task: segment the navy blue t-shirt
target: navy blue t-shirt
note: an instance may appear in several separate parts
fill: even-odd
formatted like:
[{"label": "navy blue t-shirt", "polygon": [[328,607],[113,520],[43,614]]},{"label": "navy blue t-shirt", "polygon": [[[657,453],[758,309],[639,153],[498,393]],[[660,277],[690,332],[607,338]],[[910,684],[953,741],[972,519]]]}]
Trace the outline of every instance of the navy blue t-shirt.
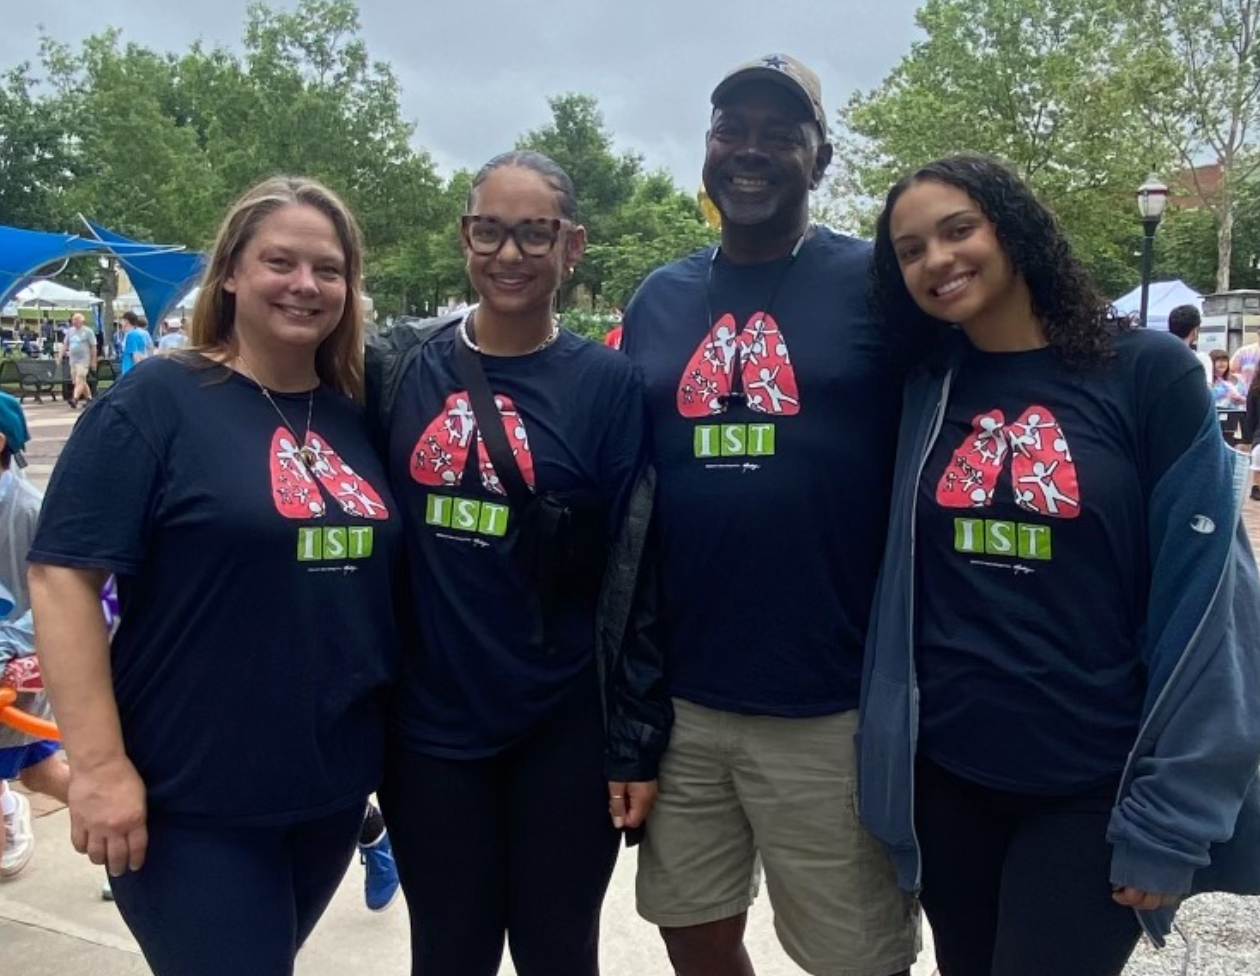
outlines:
[{"label": "navy blue t-shirt", "polygon": [[[668,682],[673,695],[718,710],[789,717],[823,715],[857,707],[864,640],[885,531],[902,381],[894,340],[868,303],[869,244],[818,227],[793,260],[738,267],[706,250],[654,272],[640,289],[624,315],[623,349],[644,371],[659,479],[658,514],[662,538]],[[727,401],[736,372],[747,402]]]},{"label": "navy blue t-shirt", "polygon": [[1138,653],[1152,571],[1146,519],[1150,492],[1159,478],[1192,441],[1210,405],[1200,365],[1184,344],[1164,333],[1136,331],[1118,335],[1115,358],[1103,368],[1073,372],[1050,349],[1013,353],[983,353],[970,347],[953,380],[943,426],[921,475],[918,500],[919,746],[924,754],[957,775],[999,789],[1038,793],[1070,792],[1118,776],[1137,732],[1146,685]]},{"label": "navy blue t-shirt", "polygon": [[[596,693],[592,672],[597,584],[581,595],[563,593],[545,647],[532,645],[534,580],[517,558],[518,524],[482,446],[465,384],[460,380],[455,361],[456,330],[451,328],[429,340],[402,380],[390,426],[389,470],[394,492],[405,512],[411,599],[420,632],[420,646],[404,648],[402,690],[393,721],[404,745],[418,752],[445,758],[474,758],[495,754],[518,740],[571,693]],[[621,522],[633,485],[645,462],[645,420],[641,385],[631,365],[618,353],[563,330],[554,345],[520,357],[481,356],[483,367],[525,480],[537,491],[586,496],[603,513],[604,545]]]},{"label": "navy blue t-shirt", "polygon": [[165,357],[142,361],[80,419],[54,471],[29,559],[36,563],[107,570],[118,576],[122,619],[111,646],[112,676],[128,755],[146,784],[150,809],[158,812],[253,824],[292,822],[344,808],[362,800],[380,781],[388,691],[397,659],[391,584],[401,550],[401,532],[382,466],[370,446],[361,407],[324,386],[309,394],[272,394],[294,430],[304,434],[310,404],[310,445],[319,458],[311,474],[296,459],[294,438],[253,382],[221,366],[194,367],[189,359]]}]

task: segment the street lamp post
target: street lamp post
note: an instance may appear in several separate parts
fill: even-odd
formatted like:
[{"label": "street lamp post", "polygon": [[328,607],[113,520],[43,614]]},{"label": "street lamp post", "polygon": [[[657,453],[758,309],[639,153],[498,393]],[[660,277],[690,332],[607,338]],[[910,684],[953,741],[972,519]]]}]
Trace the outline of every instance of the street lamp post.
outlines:
[{"label": "street lamp post", "polygon": [[1141,268],[1141,290],[1139,326],[1144,329],[1147,324],[1149,286],[1152,270],[1154,236],[1162,218],[1167,202],[1168,188],[1153,173],[1137,191],[1137,203],[1144,231]]},{"label": "street lamp post", "polygon": [[115,258],[111,256],[103,256],[98,259],[101,273],[101,285],[98,296],[103,300],[102,315],[103,346],[107,355],[112,355],[113,345],[114,319],[114,307],[113,303],[117,293],[117,276]]}]

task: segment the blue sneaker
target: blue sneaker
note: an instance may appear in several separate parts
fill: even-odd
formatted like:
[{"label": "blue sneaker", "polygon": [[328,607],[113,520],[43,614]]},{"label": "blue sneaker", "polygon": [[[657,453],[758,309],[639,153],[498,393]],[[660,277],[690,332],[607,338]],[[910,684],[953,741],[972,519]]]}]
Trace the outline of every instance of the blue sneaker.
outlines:
[{"label": "blue sneaker", "polygon": [[368,909],[374,912],[384,911],[393,903],[399,891],[400,883],[392,848],[387,832],[383,832],[379,838],[371,846],[359,845],[360,860],[365,868],[365,902]]}]

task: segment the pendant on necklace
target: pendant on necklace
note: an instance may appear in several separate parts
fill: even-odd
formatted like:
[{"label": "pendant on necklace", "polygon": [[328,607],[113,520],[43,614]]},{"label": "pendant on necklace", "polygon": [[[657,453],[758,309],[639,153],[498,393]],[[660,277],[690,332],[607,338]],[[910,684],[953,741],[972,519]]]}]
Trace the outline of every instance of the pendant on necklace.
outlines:
[{"label": "pendant on necklace", "polygon": [[298,455],[305,468],[309,471],[313,471],[317,463],[318,458],[314,449],[308,445],[304,445],[298,450]]}]

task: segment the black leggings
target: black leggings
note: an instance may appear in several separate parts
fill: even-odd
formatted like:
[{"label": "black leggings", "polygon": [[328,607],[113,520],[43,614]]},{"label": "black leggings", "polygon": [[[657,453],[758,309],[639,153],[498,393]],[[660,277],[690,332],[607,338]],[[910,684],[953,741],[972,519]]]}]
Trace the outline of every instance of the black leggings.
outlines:
[{"label": "black leggings", "polygon": [[1112,901],[1109,873],[1112,850],[1104,837],[1115,795],[1115,783],[1070,797],[1035,796],[991,789],[957,777],[921,756],[916,766],[916,827],[922,855],[922,905],[932,926],[940,976],[1118,976],[1141,934],[1135,913]]},{"label": "black leggings", "polygon": [[415,976],[493,976],[498,972],[506,933],[515,969],[520,976],[598,976],[599,911],[617,858],[620,835],[611,825],[603,767],[604,737],[598,691],[593,681],[591,691],[553,714],[523,742],[498,755],[483,759],[449,760],[397,749],[389,758],[380,797],[411,918],[412,971]]},{"label": "black leggings", "polygon": [[335,893],[354,852],[364,808],[362,800],[349,809],[315,820],[284,827],[231,827],[181,824],[157,817],[149,819],[149,848],[143,869],[112,879],[112,890],[119,909],[156,976],[220,976],[229,972],[257,976],[290,976],[296,954]]}]

